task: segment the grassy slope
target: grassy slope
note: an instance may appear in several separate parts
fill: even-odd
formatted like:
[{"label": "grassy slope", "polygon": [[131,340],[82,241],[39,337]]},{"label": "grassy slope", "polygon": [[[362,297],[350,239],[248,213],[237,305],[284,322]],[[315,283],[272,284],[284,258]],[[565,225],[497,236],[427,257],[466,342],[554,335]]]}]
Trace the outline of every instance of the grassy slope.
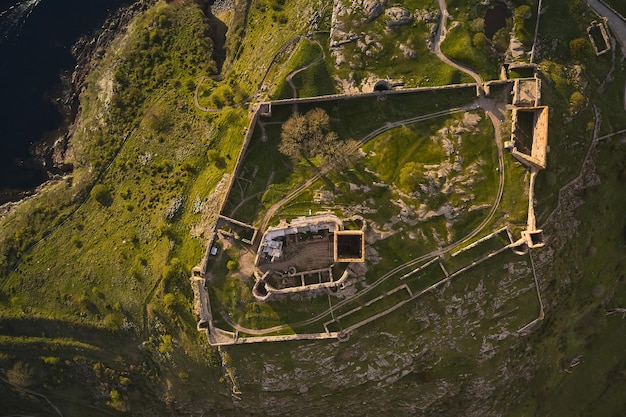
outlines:
[{"label": "grassy slope", "polygon": [[[206,198],[223,173],[205,161],[204,152],[214,146],[232,168],[245,122],[245,111],[236,109],[211,118],[192,109],[191,95],[196,65],[164,65],[147,79],[155,80],[161,71],[179,82],[147,86],[144,97],[125,97],[138,101],[137,112],[107,130],[98,117],[104,96],[98,95],[97,70],[82,101],[86,120],[74,141],[77,168],[72,181],[56,184],[42,197],[33,199],[1,224],[2,268],[10,266],[33,241],[50,234],[23,258],[0,294],[0,363],[10,381],[49,396],[65,415],[113,415],[126,408],[156,415],[182,414],[196,408],[229,414],[234,406],[220,380],[214,351],[197,335],[189,309],[186,276],[189,267],[199,259],[203,242],[189,238],[187,227],[198,220],[191,207],[196,195]],[[502,262],[528,268],[529,258],[499,257],[479,267],[449,286],[361,330],[346,344],[292,344],[229,348],[246,399],[236,405],[251,412],[296,413],[307,403],[309,415],[327,415],[328,409],[416,415],[407,400],[430,406],[424,415],[467,414],[468,407],[519,416],[557,414],[616,415],[623,410],[624,362],[622,358],[624,323],[620,315],[606,316],[604,310],[626,305],[623,270],[626,202],[623,197],[625,146],[615,139],[601,146],[596,157],[601,183],[583,192],[585,204],[576,211],[578,238],[564,236],[551,222],[546,227],[549,248],[535,252],[548,309],[546,321],[530,337],[491,340],[499,353],[484,361],[480,343],[471,336],[516,329],[537,315],[526,271],[514,280],[502,271]],[[564,0],[546,10],[540,28],[544,77],[543,102],[551,106],[549,169],[537,178],[540,222],[556,204],[557,190],[575,175],[589,143],[593,118],[592,104],[597,105],[602,115],[601,133],[623,129],[623,69],[616,65],[612,80],[602,84],[611,66],[611,56],[570,58],[568,41],[581,37],[592,16],[580,0]],[[286,30],[277,30],[260,43],[265,27],[279,27],[270,14],[253,10],[243,52],[232,73],[251,92],[260,78],[257,62],[267,62],[284,40],[294,36],[297,19],[290,12]],[[0,394],[5,412],[50,414],[54,412],[43,400],[3,383]],[[405,377],[355,380],[364,362],[376,367],[409,351],[413,360]],[[98,174],[114,160],[101,181],[112,191],[113,203],[106,208],[89,198],[64,224],[60,222],[81,204]],[[461,310],[445,311],[452,295],[461,300],[486,285],[490,294],[502,294],[502,307],[491,297],[480,297]],[[570,113],[569,98],[578,89],[590,99],[574,118]],[[183,207],[173,221],[166,222],[163,215],[173,198],[184,195]],[[272,386],[267,369],[292,381],[286,386]],[[193,6],[180,14],[187,27],[199,14]],[[582,362],[571,374],[560,371],[582,353]],[[343,124],[340,128],[347,137],[358,135],[359,128]],[[358,106],[343,110],[341,117],[353,117],[364,109]],[[579,82],[574,74],[577,63],[583,69]],[[441,325],[425,316],[425,312],[446,322]],[[521,298],[503,295],[522,289]],[[388,356],[391,339],[397,356]],[[323,354],[331,359],[322,366],[318,363]],[[492,383],[496,385],[493,391],[479,389]],[[477,392],[489,401],[475,402]],[[373,126],[385,117],[366,121]],[[118,52],[131,45],[120,43]],[[111,65],[115,55],[104,59]]]},{"label": "grassy slope", "polygon": [[[194,214],[192,199],[206,200],[226,169],[232,169],[246,121],[246,112],[232,111],[210,118],[194,109],[189,86],[200,74],[213,71],[213,63],[196,61],[211,54],[212,45],[205,17],[192,1],[167,5],[161,2],[133,24],[126,39],[106,56],[90,80],[90,88],[82,95],[83,117],[74,144],[77,168],[73,188],[92,181],[89,172],[103,170],[97,180],[109,190],[112,200],[103,205],[91,197],[77,206],[73,214],[30,250],[4,282],[0,322],[6,339],[0,344],[3,368],[10,369],[24,362],[15,374],[58,375],[50,382],[46,377],[21,383],[44,393],[50,391],[61,397],[56,402],[66,412],[84,413],[86,404],[93,404],[104,411],[136,409],[143,399],[153,398],[146,410],[158,411],[171,406],[159,399],[165,389],[185,403],[195,392],[186,382],[198,378],[220,391],[214,353],[196,330],[191,310],[188,271],[202,256],[205,241],[189,237],[189,225],[200,221],[201,214]],[[204,153],[210,148],[217,148],[228,162],[221,170],[209,165]],[[65,347],[58,340],[73,340],[90,345],[99,353],[77,352]],[[108,97],[105,88],[108,73],[116,79],[113,95]],[[165,214],[179,197],[183,205],[170,220]],[[88,391],[101,384],[103,393],[92,397]],[[24,338],[32,333],[42,339],[36,344]],[[86,384],[76,384],[77,375],[83,375]],[[42,356],[62,358],[44,362]],[[12,323],[20,316],[33,318]],[[78,398],[72,406],[69,398]],[[147,64],[149,71],[140,71]]]}]

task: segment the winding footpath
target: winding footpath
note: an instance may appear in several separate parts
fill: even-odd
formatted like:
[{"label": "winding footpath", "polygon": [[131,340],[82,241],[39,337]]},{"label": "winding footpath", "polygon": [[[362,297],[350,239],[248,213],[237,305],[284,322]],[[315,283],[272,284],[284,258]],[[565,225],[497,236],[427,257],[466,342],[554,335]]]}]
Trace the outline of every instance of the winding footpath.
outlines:
[{"label": "winding footpath", "polygon": [[312,40],[311,42],[315,43],[319,48],[322,54],[322,56],[318,58],[306,65],[296,69],[286,76],[286,81],[290,86],[292,90],[292,94],[293,98],[298,98],[298,94],[297,89],[293,81],[293,77],[299,73],[304,71],[313,66],[325,60],[326,56],[324,49],[320,43],[316,40]]},{"label": "winding footpath", "polygon": [[[500,122],[498,114],[504,110],[502,106],[498,107],[494,105],[492,100],[481,97],[474,104],[460,108],[455,108],[434,113],[415,117],[388,124],[371,132],[359,141],[355,148],[360,146],[375,137],[388,130],[408,124],[430,119],[436,117],[483,108],[494,124],[495,139],[498,150],[499,172],[499,181],[495,199],[488,214],[476,228],[464,237],[446,246],[422,255],[396,267],[381,276],[377,280],[354,296],[343,300],[316,315],[306,320],[285,325],[280,325],[262,329],[251,329],[235,323],[222,311],[220,315],[223,320],[236,331],[251,335],[260,336],[291,329],[306,327],[332,316],[333,310],[344,306],[364,296],[389,279],[400,274],[410,272],[409,270],[422,263],[442,256],[446,253],[460,246],[480,233],[494,217],[502,198],[504,189],[504,155],[499,126]],[[269,221],[278,209],[332,169],[334,165],[327,165],[315,176],[304,183],[271,207],[268,211],[259,230],[265,230]],[[449,281],[450,276],[413,295],[407,302]],[[386,314],[402,306],[404,302],[384,312]]]},{"label": "winding footpath", "polygon": [[449,15],[445,0],[438,0],[438,2],[441,14],[441,20],[439,24],[437,32],[431,51],[436,54],[441,61],[469,75],[475,80],[477,87],[477,93],[482,96],[484,94],[483,87],[484,82],[481,76],[471,68],[455,62],[447,57],[441,50],[441,43],[444,41],[447,34],[447,19]]},{"label": "winding footpath", "polygon": [[[474,105],[459,108],[455,108],[401,120],[387,124],[371,132],[358,141],[350,151],[355,151],[361,146],[382,133],[401,126],[426,120],[442,116],[449,115],[459,112],[464,112],[478,108]],[[293,190],[269,208],[259,227],[259,230],[266,230],[271,219],[280,208],[333,169],[337,166],[331,163],[326,165],[314,176]]]},{"label": "winding footpath", "polygon": [[[402,273],[410,272],[416,265],[442,257],[446,253],[462,245],[479,234],[491,222],[501,202],[504,190],[505,173],[503,143],[501,136],[501,124],[506,109],[503,103],[497,103],[495,99],[486,98],[484,94],[482,77],[473,69],[457,63],[451,60],[442,53],[440,46],[446,35],[446,26],[448,14],[445,0],[438,0],[442,16],[432,50],[443,62],[469,75],[476,81],[478,98],[473,104],[459,108],[454,108],[434,113],[414,117],[387,124],[371,132],[365,136],[355,145],[354,150],[384,132],[401,126],[459,112],[465,112],[482,108],[492,123],[494,130],[494,139],[497,147],[499,180],[498,187],[494,201],[488,214],[475,229],[462,238],[446,246],[408,261],[394,268],[381,276],[377,280],[354,296],[340,301],[334,305],[329,305],[328,309],[306,320],[262,329],[251,329],[235,323],[222,311],[220,315],[224,321],[236,331],[251,335],[260,336],[278,332],[312,325],[333,316],[333,310],[347,305],[364,296],[389,279]],[[320,169],[320,172],[293,190],[269,208],[258,230],[266,230],[270,220],[280,208],[333,169],[335,165],[329,164]],[[389,313],[421,295],[438,287],[452,278],[456,273],[411,296],[409,299],[359,323],[351,326],[351,330]],[[296,91],[294,85],[289,81],[295,97]]]}]

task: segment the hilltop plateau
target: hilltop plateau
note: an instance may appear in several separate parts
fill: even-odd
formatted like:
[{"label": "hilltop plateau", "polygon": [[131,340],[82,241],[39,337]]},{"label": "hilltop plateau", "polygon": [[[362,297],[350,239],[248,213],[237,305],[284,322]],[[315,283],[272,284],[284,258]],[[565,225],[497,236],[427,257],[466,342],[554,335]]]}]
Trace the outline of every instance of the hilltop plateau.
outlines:
[{"label": "hilltop plateau", "polygon": [[113,416],[217,415],[221,416],[322,415],[474,416],[621,415],[626,408],[624,340],[626,297],[626,123],[624,50],[616,34],[626,26],[617,9],[608,22],[583,0],[536,1],[392,0],[161,0],[135,5],[124,24],[109,26],[108,39],[78,46],[93,51],[84,67],[77,113],[56,162],[68,169],[29,198],[5,208],[0,224],[0,401],[6,415]]}]

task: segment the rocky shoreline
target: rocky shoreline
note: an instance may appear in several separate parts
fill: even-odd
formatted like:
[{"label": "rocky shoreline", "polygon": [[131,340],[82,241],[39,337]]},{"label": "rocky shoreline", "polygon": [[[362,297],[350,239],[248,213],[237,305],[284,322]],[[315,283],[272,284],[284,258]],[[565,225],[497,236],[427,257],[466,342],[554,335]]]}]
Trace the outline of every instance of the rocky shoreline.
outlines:
[{"label": "rocky shoreline", "polygon": [[31,158],[22,162],[25,166],[42,171],[47,179],[44,183],[32,189],[1,189],[0,204],[0,219],[23,201],[36,195],[49,183],[56,181],[71,173],[73,168],[72,164],[66,161],[66,154],[69,141],[72,136],[75,123],[80,114],[80,107],[79,96],[85,85],[87,77],[104,55],[106,49],[117,35],[121,29],[127,26],[136,15],[149,7],[157,0],[139,0],[112,13],[100,28],[91,33],[84,35],[72,46],[71,51],[76,63],[73,69],[67,70],[60,74],[60,84],[46,93],[46,98],[56,106],[62,117],[62,122],[57,129],[44,133],[38,142],[34,143],[30,148]]}]

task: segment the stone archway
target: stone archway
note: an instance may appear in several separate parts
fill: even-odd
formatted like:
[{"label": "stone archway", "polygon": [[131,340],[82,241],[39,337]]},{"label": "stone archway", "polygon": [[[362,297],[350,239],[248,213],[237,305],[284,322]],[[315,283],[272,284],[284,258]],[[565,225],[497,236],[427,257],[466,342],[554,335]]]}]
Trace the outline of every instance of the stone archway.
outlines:
[{"label": "stone archway", "polygon": [[374,91],[377,92],[387,91],[392,89],[392,87],[388,80],[378,80],[374,86]]}]

